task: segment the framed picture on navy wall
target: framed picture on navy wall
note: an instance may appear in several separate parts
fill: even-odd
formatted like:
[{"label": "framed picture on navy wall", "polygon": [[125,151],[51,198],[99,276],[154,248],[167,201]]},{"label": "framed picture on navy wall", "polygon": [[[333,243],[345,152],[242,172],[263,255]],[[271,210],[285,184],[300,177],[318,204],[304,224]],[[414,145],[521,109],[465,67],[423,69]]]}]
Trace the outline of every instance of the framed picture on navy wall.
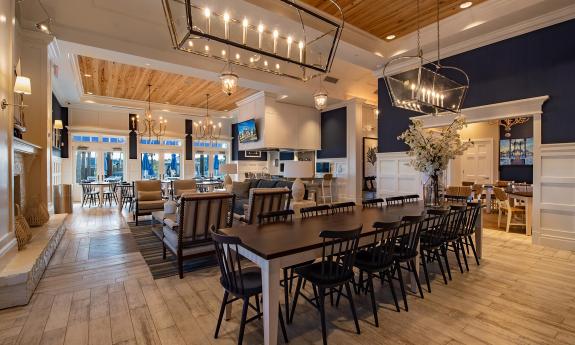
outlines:
[{"label": "framed picture on navy wall", "polygon": [[505,166],[512,166],[533,165],[533,137],[528,138],[500,139],[500,165]]}]

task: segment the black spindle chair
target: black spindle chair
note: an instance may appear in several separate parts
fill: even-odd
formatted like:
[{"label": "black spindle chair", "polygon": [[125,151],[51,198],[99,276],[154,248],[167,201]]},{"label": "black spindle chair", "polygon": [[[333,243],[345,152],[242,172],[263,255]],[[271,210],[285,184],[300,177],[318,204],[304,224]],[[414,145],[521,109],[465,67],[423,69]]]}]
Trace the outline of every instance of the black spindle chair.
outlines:
[{"label": "black spindle chair", "polygon": [[452,195],[446,194],[445,196],[444,194],[444,199],[449,202],[453,203],[457,203],[464,204],[467,202],[468,198],[467,196],[459,195]]},{"label": "black spindle chair", "polygon": [[376,199],[371,199],[363,200],[362,202],[362,206],[365,208],[373,208],[382,207],[385,201],[381,198],[374,198]]},{"label": "black spindle chair", "polygon": [[133,201],[134,199],[133,188],[132,184],[127,183],[124,183],[120,184],[121,205],[122,209],[127,203],[129,205],[128,210],[130,212],[133,208]]},{"label": "black spindle chair", "polygon": [[394,264],[394,252],[399,228],[401,221],[396,222],[376,222],[373,226],[376,230],[373,240],[369,245],[358,251],[354,266],[360,270],[358,287],[356,291],[359,293],[363,287],[363,272],[367,273],[367,277],[365,291],[370,293],[372,308],[376,327],[379,327],[377,312],[378,307],[375,301],[375,292],[373,284],[373,278],[377,273],[381,278],[386,277],[388,281],[398,313],[400,309],[393,285],[393,279],[391,274]]},{"label": "black spindle chair", "polygon": [[403,196],[403,198],[405,203],[413,203],[418,202],[418,201],[420,197],[418,194],[411,194],[413,195],[409,195]]},{"label": "black spindle chair", "polygon": [[[402,274],[402,268],[413,273],[415,278],[416,282],[421,298],[423,298],[423,293],[414,260],[418,254],[418,246],[423,223],[426,216],[422,215],[420,216],[406,216],[402,217],[401,224],[398,231],[398,239],[394,254],[394,261],[395,263],[394,272],[397,271],[404,304],[405,310],[408,311],[407,297]],[[404,267],[400,266],[403,262],[407,265]]]},{"label": "black spindle chair", "polygon": [[[467,202],[467,208],[465,214],[465,219],[463,222],[460,234],[461,243],[464,242],[468,255],[470,246],[471,248],[477,265],[479,265],[479,259],[476,250],[472,235],[474,235],[476,223],[480,213],[482,207],[480,202]],[[469,271],[465,253],[464,252],[464,257],[467,270]]]},{"label": "black spindle chair", "polygon": [[[353,266],[355,261],[362,225],[357,228],[346,231],[322,231],[319,236],[323,239],[322,248],[322,256],[321,260],[312,264],[296,268],[295,271],[299,275],[295,294],[290,316],[290,321],[292,323],[298,298],[300,295],[314,306],[320,313],[322,328],[322,334],[323,344],[327,345],[327,340],[325,310],[325,304],[326,288],[333,299],[333,294],[342,286],[346,288],[346,293],[340,293],[338,297],[342,296],[346,297],[349,301],[355,324],[357,334],[360,334],[360,330],[350,285],[353,279]],[[313,288],[315,297],[312,300],[301,293],[302,284],[303,280],[310,282]]]},{"label": "black spindle chair", "polygon": [[112,206],[112,202],[114,202],[118,205],[117,192],[117,182],[110,182],[110,183],[107,190],[103,192],[103,202],[105,206],[106,200],[109,202],[110,207]]},{"label": "black spindle chair", "polygon": [[261,224],[273,223],[293,221],[294,210],[286,210],[274,211],[263,213],[258,214],[258,223]]},{"label": "black spindle chair", "polygon": [[398,196],[394,197],[389,197],[385,199],[386,201],[387,206],[398,206],[403,205],[404,201],[404,197],[402,196]]},{"label": "black spindle chair", "polygon": [[[259,296],[262,292],[262,278],[260,269],[257,267],[242,267],[241,262],[242,257],[239,253],[238,248],[241,244],[241,239],[238,237],[224,235],[216,232],[212,225],[211,233],[221,274],[220,282],[224,290],[224,296],[221,305],[214,337],[217,339],[226,305],[241,299],[243,304],[238,344],[242,345],[244,333],[245,324],[254,320],[261,318],[262,314],[259,306]],[[280,305],[279,316],[279,321],[284,340],[287,344],[288,340]],[[256,315],[247,320],[247,314],[249,306],[256,311]],[[249,301],[254,296],[256,304],[255,308]]]},{"label": "black spindle chair", "polygon": [[356,205],[354,202],[343,202],[341,203],[332,204],[331,207],[331,213],[334,214],[340,213],[353,212]]},{"label": "black spindle chair", "polygon": [[325,215],[330,213],[330,206],[326,204],[322,205],[316,206],[301,208],[300,211],[301,215],[303,219],[318,216]]},{"label": "black spindle chair", "polygon": [[447,236],[447,228],[446,224],[448,220],[449,210],[443,209],[432,209],[427,211],[428,216],[424,223],[424,224],[420,238],[420,255],[426,281],[428,292],[431,292],[430,282],[427,264],[436,261],[439,265],[440,270],[445,284],[447,284],[447,279],[441,260],[440,251]]},{"label": "black spindle chair", "polygon": [[449,265],[447,252],[450,250],[454,252],[461,273],[463,273],[463,269],[459,253],[463,250],[462,241],[460,237],[461,227],[465,220],[466,205],[451,205],[449,208],[450,212],[446,223],[445,236],[442,247],[443,255],[447,269],[449,280],[452,280],[451,270]]}]

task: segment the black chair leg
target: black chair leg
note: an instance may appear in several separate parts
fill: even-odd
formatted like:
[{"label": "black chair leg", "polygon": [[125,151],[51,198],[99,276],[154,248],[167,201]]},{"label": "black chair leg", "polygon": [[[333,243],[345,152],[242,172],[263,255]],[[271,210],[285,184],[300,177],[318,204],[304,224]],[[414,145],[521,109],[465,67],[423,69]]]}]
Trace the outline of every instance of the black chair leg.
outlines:
[{"label": "black chair leg", "polygon": [[[281,309],[281,307],[280,305],[278,315],[281,329],[285,344],[286,343],[290,342],[289,341],[288,339],[284,321]],[[286,313],[287,315],[287,312]]]},{"label": "black chair leg", "polygon": [[347,294],[353,316],[357,334],[360,334],[360,330],[356,311],[350,286],[349,287],[349,282],[346,282],[345,285]]},{"label": "black chair leg", "polygon": [[302,282],[302,278],[300,277],[298,277],[295,294],[294,293],[294,298],[292,302],[292,306],[290,315],[287,321],[288,324],[291,324],[293,322],[293,318],[295,311],[295,309],[297,305],[297,301],[300,293]]},{"label": "black chair leg", "polygon": [[284,300],[286,317],[289,321],[289,287],[291,286],[291,282],[288,279],[288,269],[284,268],[283,270],[284,288]]},{"label": "black chair leg", "polygon": [[393,283],[393,278],[390,271],[386,271],[386,275],[388,279],[389,284],[392,296],[393,297],[397,312],[400,312],[400,309],[397,297],[395,291]]},{"label": "black chair leg", "polygon": [[184,276],[183,271],[183,259],[181,255],[177,255],[177,261],[179,276],[180,279],[183,279]]},{"label": "black chair leg", "polygon": [[444,271],[442,261],[441,263],[441,258],[439,253],[439,249],[435,249],[434,255],[435,253],[435,258],[439,266],[444,282],[447,286],[447,278]]},{"label": "black chair leg", "polygon": [[227,303],[227,301],[229,294],[227,290],[226,292],[225,290],[224,295],[221,305],[218,319],[217,324],[215,331],[214,338],[217,338],[219,333],[220,328],[224,313],[225,308]]},{"label": "black chair leg", "polygon": [[464,262],[465,268],[466,266],[466,271],[469,271],[468,261],[467,260],[467,256],[465,252],[465,248],[464,248],[462,239],[460,238],[459,242],[459,246],[461,250],[462,255]]},{"label": "black chair leg", "polygon": [[325,312],[325,292],[323,288],[319,288],[318,305],[321,319],[322,333],[323,345],[327,345],[326,323]]},{"label": "black chair leg", "polygon": [[[258,319],[262,319],[261,318],[260,300],[259,295],[256,295],[255,298],[256,307],[256,311],[259,316],[258,315]],[[280,310],[281,312],[281,309]]]},{"label": "black chair leg", "polygon": [[431,291],[429,275],[427,268],[426,257],[424,253],[424,250],[421,250],[421,259],[423,267],[424,275],[425,275],[426,283],[428,290],[429,293],[431,293]]},{"label": "black chair leg", "polygon": [[451,270],[448,259],[447,250],[447,244],[444,244],[441,248],[443,258],[444,258],[446,269],[448,274],[449,280],[452,280]]},{"label": "black chair leg", "polygon": [[[289,293],[293,292],[292,291],[293,284],[294,278],[294,269],[292,269],[294,268],[290,269],[289,282]],[[287,313],[286,314],[287,316]]]},{"label": "black chair leg", "polygon": [[474,243],[472,238],[470,237],[472,236],[468,236],[468,239],[474,256],[476,261],[477,265],[481,265],[480,264],[476,251]]},{"label": "black chair leg", "polygon": [[243,304],[241,320],[240,327],[240,331],[238,339],[238,345],[241,345],[243,341],[244,332],[245,328],[247,314],[249,303],[249,301],[247,297],[243,299]]},{"label": "black chair leg", "polygon": [[398,274],[398,278],[402,295],[404,302],[404,306],[406,311],[408,311],[408,307],[407,298],[406,292],[403,279],[401,268],[399,264],[400,263],[396,263],[396,270]]},{"label": "black chair leg", "polygon": [[163,260],[165,260],[167,256],[166,247],[164,242],[162,242],[163,248]]},{"label": "black chair leg", "polygon": [[379,327],[378,317],[377,312],[377,306],[375,301],[375,297],[373,285],[373,279],[372,275],[368,272],[368,288],[370,291],[370,295],[371,299],[372,309],[374,317],[375,327]]},{"label": "black chair leg", "polygon": [[460,273],[463,273],[463,268],[461,262],[461,260],[459,254],[459,247],[456,241],[454,241],[453,240],[452,245],[456,258],[460,271]]},{"label": "black chair leg", "polygon": [[423,291],[420,283],[419,276],[417,272],[417,268],[413,259],[411,259],[410,262],[411,271],[413,272],[416,282],[420,295],[420,296],[422,299],[424,298],[423,293]]}]

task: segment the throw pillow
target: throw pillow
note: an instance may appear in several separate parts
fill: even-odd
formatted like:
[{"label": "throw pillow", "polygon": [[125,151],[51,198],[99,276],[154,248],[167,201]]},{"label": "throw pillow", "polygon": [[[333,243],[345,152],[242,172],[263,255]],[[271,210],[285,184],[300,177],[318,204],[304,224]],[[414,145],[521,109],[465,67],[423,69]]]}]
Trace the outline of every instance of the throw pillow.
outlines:
[{"label": "throw pillow", "polygon": [[249,196],[250,183],[249,181],[241,182],[236,182],[234,181],[232,185],[232,193],[236,195],[239,198],[248,198]]}]

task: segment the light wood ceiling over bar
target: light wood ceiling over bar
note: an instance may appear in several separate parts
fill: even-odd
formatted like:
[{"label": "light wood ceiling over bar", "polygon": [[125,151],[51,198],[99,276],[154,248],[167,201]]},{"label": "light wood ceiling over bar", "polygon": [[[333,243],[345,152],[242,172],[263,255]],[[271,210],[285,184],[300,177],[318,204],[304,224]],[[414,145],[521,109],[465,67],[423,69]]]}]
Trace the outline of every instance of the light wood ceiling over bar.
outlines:
[{"label": "light wood ceiling over bar", "polygon": [[83,56],[78,56],[78,63],[81,75],[84,93],[100,96],[142,101],[148,101],[148,84],[152,85],[151,99],[152,103],[159,103],[200,108],[205,107],[207,93],[210,94],[209,108],[218,111],[230,110],[236,108],[235,103],[257,92],[256,90],[240,87],[232,96],[228,96],[222,92],[220,83],[172,73]]}]

